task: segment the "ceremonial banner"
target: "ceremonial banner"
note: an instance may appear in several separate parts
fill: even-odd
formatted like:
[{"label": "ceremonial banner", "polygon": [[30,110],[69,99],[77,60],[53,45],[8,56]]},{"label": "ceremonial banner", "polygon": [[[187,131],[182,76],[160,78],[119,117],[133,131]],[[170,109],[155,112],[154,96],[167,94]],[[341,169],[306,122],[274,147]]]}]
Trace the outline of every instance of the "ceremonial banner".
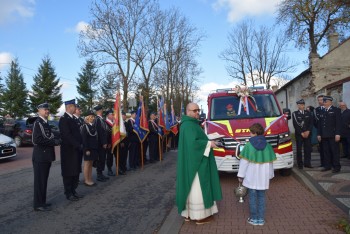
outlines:
[{"label": "ceremonial banner", "polygon": [[120,106],[120,95],[119,91],[116,95],[116,100],[114,104],[114,113],[113,111],[114,117],[114,123],[112,129],[112,153],[114,149],[126,136],[126,130],[123,121]]},{"label": "ceremonial banner", "polygon": [[172,131],[174,135],[177,135],[178,133],[178,123],[177,123],[174,109],[172,99],[171,101],[171,116],[170,123],[171,133]]},{"label": "ceremonial banner", "polygon": [[147,117],[145,111],[144,105],[142,100],[140,100],[139,106],[138,108],[136,117],[135,122],[133,127],[134,127],[133,131],[137,134],[139,139],[141,143],[145,140],[149,132]]}]

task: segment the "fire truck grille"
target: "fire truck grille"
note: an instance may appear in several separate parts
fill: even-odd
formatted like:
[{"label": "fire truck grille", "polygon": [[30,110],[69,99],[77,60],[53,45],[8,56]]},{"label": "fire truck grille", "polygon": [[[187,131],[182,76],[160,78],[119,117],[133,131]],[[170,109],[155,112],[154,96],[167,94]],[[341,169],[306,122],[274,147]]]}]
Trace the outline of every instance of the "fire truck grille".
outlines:
[{"label": "fire truck grille", "polygon": [[[222,138],[221,142],[225,149],[234,150],[235,150],[238,144],[240,143],[240,145],[244,145],[248,142],[250,137],[237,137],[238,142],[234,139],[230,138]],[[276,148],[278,145],[278,135],[270,135],[265,137],[268,143],[270,143],[273,148]]]}]

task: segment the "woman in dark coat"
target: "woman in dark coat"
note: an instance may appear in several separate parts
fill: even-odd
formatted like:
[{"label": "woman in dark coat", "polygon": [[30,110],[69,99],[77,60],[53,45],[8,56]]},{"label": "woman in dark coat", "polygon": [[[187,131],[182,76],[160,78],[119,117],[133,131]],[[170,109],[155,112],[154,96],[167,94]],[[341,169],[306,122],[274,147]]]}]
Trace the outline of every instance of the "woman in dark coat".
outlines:
[{"label": "woman in dark coat", "polygon": [[89,113],[85,119],[85,121],[84,125],[82,125],[81,129],[81,133],[83,141],[83,145],[84,165],[84,176],[85,182],[83,183],[87,186],[93,186],[96,184],[92,179],[92,165],[94,160],[97,160],[98,156],[98,137],[95,126],[93,124],[95,117],[94,113]]}]

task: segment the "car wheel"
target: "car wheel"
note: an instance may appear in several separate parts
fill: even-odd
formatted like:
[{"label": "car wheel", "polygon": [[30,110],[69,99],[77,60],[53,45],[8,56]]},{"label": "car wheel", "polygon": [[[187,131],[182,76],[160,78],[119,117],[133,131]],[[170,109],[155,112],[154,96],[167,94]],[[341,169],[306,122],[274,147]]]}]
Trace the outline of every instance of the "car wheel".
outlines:
[{"label": "car wheel", "polygon": [[14,138],[14,140],[17,147],[23,146],[22,145],[22,141],[21,137],[17,136]]}]

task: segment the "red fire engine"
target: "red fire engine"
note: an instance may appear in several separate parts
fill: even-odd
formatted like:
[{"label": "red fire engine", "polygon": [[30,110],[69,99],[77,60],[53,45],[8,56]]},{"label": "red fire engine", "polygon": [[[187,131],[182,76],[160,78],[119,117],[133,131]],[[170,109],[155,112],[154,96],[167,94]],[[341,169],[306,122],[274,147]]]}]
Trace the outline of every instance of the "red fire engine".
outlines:
[{"label": "red fire engine", "polygon": [[[239,164],[239,154],[250,137],[249,127],[254,123],[260,123],[265,129],[265,136],[267,140],[272,146],[278,159],[274,162],[274,169],[281,169],[282,175],[289,175],[293,166],[293,153],[291,140],[287,120],[290,116],[285,115],[281,110],[280,107],[272,90],[268,90],[263,87],[245,87],[237,86],[234,88],[217,90],[208,96],[208,117],[205,126],[207,134],[217,133],[223,137],[217,142],[222,146],[219,148],[214,148],[214,154],[219,171],[237,172]],[[284,112],[291,112],[285,108]]]}]

